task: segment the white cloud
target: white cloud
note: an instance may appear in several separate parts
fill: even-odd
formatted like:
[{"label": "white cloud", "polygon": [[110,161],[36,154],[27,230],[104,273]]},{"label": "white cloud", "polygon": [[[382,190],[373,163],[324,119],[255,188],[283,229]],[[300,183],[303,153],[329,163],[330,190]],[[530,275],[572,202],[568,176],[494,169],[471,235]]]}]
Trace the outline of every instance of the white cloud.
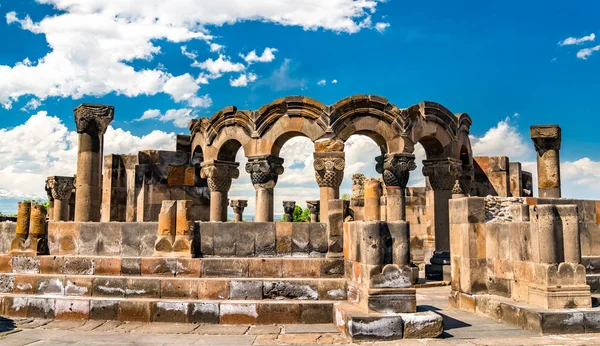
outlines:
[{"label": "white cloud", "polygon": [[294,68],[291,63],[291,59],[285,59],[281,65],[278,69],[274,70],[269,78],[263,79],[257,82],[257,85],[262,86],[266,86],[270,88],[275,91],[281,91],[293,89],[299,89],[304,90],[306,86],[306,80],[302,78],[297,78],[291,75],[294,70]]},{"label": "white cloud", "polygon": [[598,45],[591,48],[586,48],[582,49],[577,52],[577,58],[585,60],[595,52],[600,50],[600,45]]},{"label": "white cloud", "polygon": [[569,37],[559,42],[558,45],[562,46],[569,45],[579,45],[585,42],[593,42],[595,39],[595,35],[596,34],[592,33],[590,35],[581,37],[582,38]]},{"label": "white cloud", "polygon": [[332,84],[336,84],[339,82],[337,81],[339,80],[335,79],[331,81]]},{"label": "white cloud", "polygon": [[327,82],[325,81],[327,80],[322,79],[323,80],[319,80],[317,83],[317,85],[321,86],[325,86]]},{"label": "white cloud", "polygon": [[[44,184],[46,177],[52,175],[72,175],[76,174],[77,148],[77,133],[69,130],[58,117],[48,115],[46,111],[40,111],[33,115],[23,124],[10,129],[0,129],[0,156],[3,160],[3,164],[0,170],[0,189],[6,189],[17,195],[33,194],[45,198]],[[133,135],[129,132],[109,126],[104,137],[104,154],[119,153],[135,153],[144,149],[174,150],[175,144],[175,134],[155,131],[141,137]]]},{"label": "white cloud", "polygon": [[533,153],[533,145],[529,140],[525,140],[516,127],[512,126],[508,117],[498,123],[496,126],[490,129],[482,137],[471,136],[472,151],[474,156],[508,156],[512,161],[517,161],[530,158]]},{"label": "white cloud", "polygon": [[173,97],[174,101],[179,102],[185,101],[190,107],[206,108],[212,106],[212,101],[208,95],[197,96],[197,93],[200,88],[192,76],[188,73],[177,77],[170,78],[165,84],[163,88],[164,91]]},{"label": "white cloud", "polygon": [[192,66],[201,68],[201,69],[205,70],[210,74],[207,77],[212,79],[221,77],[223,73],[236,72],[240,72],[245,70],[245,65],[241,63],[235,63],[231,62],[229,57],[223,55],[219,55],[219,58],[215,60],[209,58],[203,62],[193,62]]},{"label": "white cloud", "polygon": [[35,110],[41,106],[42,105],[42,101],[36,98],[32,98],[26,103],[24,107],[21,108],[22,111],[30,111]]},{"label": "white cloud", "polygon": [[249,64],[260,62],[264,63],[274,61],[275,57],[274,53],[277,52],[277,49],[267,47],[260,56],[257,55],[255,50],[253,50],[249,53],[246,55],[240,54],[240,58],[241,57]]},{"label": "white cloud", "polygon": [[[184,0],[175,1],[101,0],[78,1],[70,0],[37,0],[42,4],[53,6],[56,11],[35,23],[28,15],[9,12],[5,17],[8,24],[18,26],[35,34],[44,35],[50,51],[39,60],[0,66],[0,104],[9,109],[14,102],[27,95],[32,95],[40,99],[51,97],[70,97],[77,99],[86,96],[101,96],[112,93],[131,97],[169,92],[165,86],[174,76],[159,64],[145,68],[133,68],[132,61],[142,59],[151,62],[155,56],[161,52],[160,41],[182,43],[194,40],[206,41],[213,52],[221,52],[224,47],[215,43],[207,27],[218,26],[246,21],[268,22],[286,26],[299,26],[306,30],[324,29],[336,32],[356,33],[364,28],[372,28],[371,18],[380,2],[376,0],[307,0],[300,2],[292,0],[271,1],[255,0],[240,0],[206,1]],[[197,83],[207,82],[206,75],[196,79]],[[214,66],[208,70],[224,72],[223,68]],[[244,68],[237,67],[231,72],[241,72]],[[191,96],[183,101],[198,101]],[[261,59],[269,59],[269,55],[262,54]]]},{"label": "white cloud", "polygon": [[234,79],[230,79],[230,85],[233,87],[244,87],[251,83],[255,82],[257,79],[257,75],[253,73],[248,73],[250,74],[241,74],[238,78]]},{"label": "white cloud", "polygon": [[158,120],[162,122],[173,122],[174,126],[181,128],[187,128],[189,124],[190,120],[194,119],[196,116],[191,109],[187,108],[181,109],[171,109],[162,114],[160,110],[156,109],[150,109],[145,111],[141,117],[133,120],[135,122],[147,120],[154,119]]},{"label": "white cloud", "polygon": [[375,29],[381,33],[383,33],[389,26],[390,28],[390,23],[379,22],[375,24]]}]

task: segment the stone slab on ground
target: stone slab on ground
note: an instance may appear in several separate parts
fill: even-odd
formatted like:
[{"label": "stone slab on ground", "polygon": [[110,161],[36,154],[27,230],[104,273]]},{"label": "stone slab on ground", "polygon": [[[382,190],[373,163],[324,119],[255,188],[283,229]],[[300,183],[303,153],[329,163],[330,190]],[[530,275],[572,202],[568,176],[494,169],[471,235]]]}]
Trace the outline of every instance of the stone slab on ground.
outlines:
[{"label": "stone slab on ground", "polygon": [[134,333],[157,334],[161,333],[170,334],[189,334],[194,330],[199,327],[195,324],[181,323],[148,323],[132,331]]},{"label": "stone slab on ground", "polygon": [[86,321],[76,321],[66,320],[64,321],[57,320],[49,322],[49,323],[42,326],[41,325],[41,329],[51,329],[66,330],[70,330],[79,328],[84,325]]},{"label": "stone slab on ground", "polygon": [[280,333],[282,329],[280,326],[274,325],[257,325],[250,327],[250,328],[247,333],[249,335],[268,335],[275,334],[275,335]]},{"label": "stone slab on ground", "polygon": [[85,324],[78,328],[77,329],[77,330],[84,331],[90,331],[94,330],[104,324],[107,321],[95,320],[87,320]]},{"label": "stone slab on ground", "polygon": [[111,321],[105,321],[105,323],[100,326],[93,331],[100,332],[100,331],[104,332],[105,331],[110,332],[115,331],[116,327],[117,328],[126,322],[116,321]]},{"label": "stone slab on ground", "polygon": [[283,333],[288,334],[304,334],[309,333],[313,334],[318,333],[341,333],[333,324],[290,324],[283,326]]},{"label": "stone slab on ground", "polygon": [[249,330],[250,326],[248,325],[201,325],[192,332],[196,334],[211,335],[243,335]]}]

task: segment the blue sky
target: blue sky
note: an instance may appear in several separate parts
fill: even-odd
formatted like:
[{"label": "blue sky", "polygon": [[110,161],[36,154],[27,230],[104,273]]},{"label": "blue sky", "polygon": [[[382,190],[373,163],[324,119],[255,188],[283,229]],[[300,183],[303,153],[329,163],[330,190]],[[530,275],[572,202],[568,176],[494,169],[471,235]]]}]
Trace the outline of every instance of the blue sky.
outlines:
[{"label": "blue sky", "polygon": [[[189,132],[181,126],[191,117],[209,116],[226,105],[235,105],[242,109],[255,109],[281,96],[302,94],[330,104],[349,95],[361,93],[382,95],[402,108],[424,100],[439,101],[454,112],[468,112],[473,118],[472,133],[479,139],[495,129],[479,146],[481,155],[500,155],[499,148],[522,161],[534,161],[528,130],[531,124],[558,123],[563,129],[562,161],[573,163],[586,158],[585,164],[564,169],[589,170],[584,176],[572,178],[575,185],[599,182],[600,143],[596,134],[600,85],[600,47],[595,39],[600,11],[599,1],[406,1],[332,0],[282,1],[273,6],[262,0],[180,1],[177,9],[173,2],[145,1],[142,6],[131,0],[48,0],[28,1],[0,0],[0,104],[0,142],[15,138],[14,129],[25,124],[31,116],[58,117],[51,130],[39,131],[57,137],[57,148],[66,154],[39,153],[47,158],[45,167],[31,167],[23,162],[36,156],[34,151],[27,156],[5,151],[9,165],[0,172],[0,188],[26,193],[36,193],[12,177],[20,173],[45,173],[51,169],[67,170],[72,161],[67,131],[73,131],[72,109],[81,102],[109,103],[117,107],[112,128],[130,132],[128,140],[161,146],[167,142],[168,134]],[[231,82],[243,76],[252,82],[234,88]],[[265,62],[253,61],[246,56],[253,50]],[[154,129],[165,135],[146,138]],[[135,121],[148,111],[149,120]],[[139,77],[143,70],[151,71],[152,76]],[[209,58],[217,70],[210,75]],[[566,38],[573,37],[573,44],[561,44]],[[223,47],[211,51],[210,42]]]}]

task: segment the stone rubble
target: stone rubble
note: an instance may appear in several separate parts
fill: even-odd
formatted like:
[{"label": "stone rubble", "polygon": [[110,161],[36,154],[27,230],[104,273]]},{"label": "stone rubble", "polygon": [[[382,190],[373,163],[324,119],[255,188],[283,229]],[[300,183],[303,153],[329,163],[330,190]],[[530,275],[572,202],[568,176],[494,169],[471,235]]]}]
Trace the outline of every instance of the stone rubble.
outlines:
[{"label": "stone rubble", "polygon": [[485,197],[485,222],[513,222],[513,217],[509,210],[511,205],[520,204],[525,204],[525,198],[519,197],[505,197],[493,196],[489,195]]}]

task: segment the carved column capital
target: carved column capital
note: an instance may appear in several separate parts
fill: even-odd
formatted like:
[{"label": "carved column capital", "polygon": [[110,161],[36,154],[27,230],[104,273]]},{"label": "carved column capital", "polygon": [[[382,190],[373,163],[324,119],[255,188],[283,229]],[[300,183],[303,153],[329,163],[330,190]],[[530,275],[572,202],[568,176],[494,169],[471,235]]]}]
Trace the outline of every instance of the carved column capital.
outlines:
[{"label": "carved column capital", "polygon": [[357,173],[352,175],[352,190],[351,197],[354,198],[363,198],[364,196],[364,182],[366,178],[367,177],[363,174],[361,173]]},{"label": "carved column capital", "polygon": [[318,200],[307,200],[306,203],[307,203],[307,207],[309,210],[311,214],[315,214],[319,213],[320,209],[320,201]]},{"label": "carved column capital", "polygon": [[345,165],[345,156],[344,152],[314,152],[314,169],[317,182],[320,187],[325,187],[338,188],[342,183]]},{"label": "carved column capital", "polygon": [[461,167],[463,163],[459,160],[451,158],[446,158],[440,159],[423,160],[423,175],[428,177],[433,190],[452,190],[462,170]]},{"label": "carved column capital", "polygon": [[79,133],[95,134],[101,136],[104,134],[108,126],[114,117],[114,107],[112,106],[97,104],[82,104],[74,109],[74,115],[77,131]]},{"label": "carved column capital", "polygon": [[247,206],[248,205],[248,201],[246,200],[230,200],[230,205],[235,213],[243,213],[243,211]]},{"label": "carved column capital", "polygon": [[250,174],[252,183],[255,188],[274,188],[280,175],[284,172],[283,159],[272,155],[262,155],[258,156],[249,156],[245,168],[246,172]]},{"label": "carved column capital", "polygon": [[74,177],[58,176],[52,176],[47,178],[47,186],[51,193],[53,200],[68,201],[71,197],[74,187]]},{"label": "carved column capital", "polygon": [[561,144],[561,128],[557,125],[540,125],[536,126],[530,126],[530,136],[534,143],[535,149],[539,156],[543,156],[544,153],[549,150],[553,150],[557,151],[560,150]]},{"label": "carved column capital", "polygon": [[216,192],[228,192],[231,186],[232,180],[239,177],[239,168],[238,170],[239,163],[224,161],[215,160],[211,161],[206,161],[201,164],[201,178],[206,179],[210,190]]},{"label": "carved column capital", "polygon": [[389,153],[384,155],[376,157],[377,164],[376,169],[378,173],[382,174],[383,180],[386,186],[395,186],[405,189],[408,182],[409,176],[411,171],[416,169],[415,158],[414,154],[402,153]]},{"label": "carved column capital", "polygon": [[474,179],[474,173],[472,165],[463,165],[461,169],[461,173],[459,175],[458,179],[457,179],[453,188],[452,193],[457,195],[470,196],[471,187]]}]

